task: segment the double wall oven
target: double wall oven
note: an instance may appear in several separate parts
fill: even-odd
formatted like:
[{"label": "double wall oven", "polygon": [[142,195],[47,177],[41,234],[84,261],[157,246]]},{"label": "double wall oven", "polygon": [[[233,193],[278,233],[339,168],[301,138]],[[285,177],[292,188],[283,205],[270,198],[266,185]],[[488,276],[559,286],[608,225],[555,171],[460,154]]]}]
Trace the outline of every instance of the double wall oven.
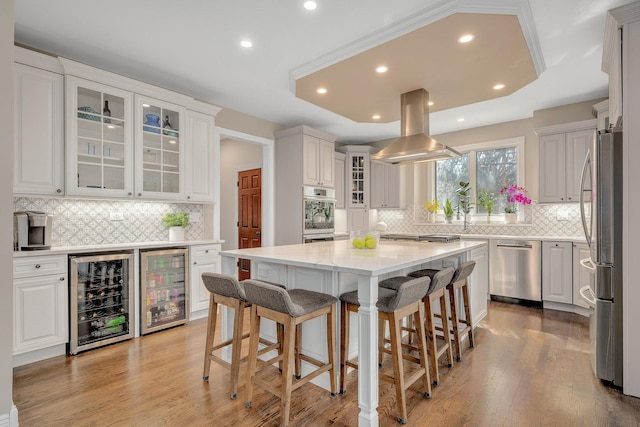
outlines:
[{"label": "double wall oven", "polygon": [[322,188],[307,186],[303,186],[303,201],[304,205],[303,214],[303,234],[302,239],[304,243],[309,243],[321,241],[333,240],[335,228],[335,190],[330,188]]}]

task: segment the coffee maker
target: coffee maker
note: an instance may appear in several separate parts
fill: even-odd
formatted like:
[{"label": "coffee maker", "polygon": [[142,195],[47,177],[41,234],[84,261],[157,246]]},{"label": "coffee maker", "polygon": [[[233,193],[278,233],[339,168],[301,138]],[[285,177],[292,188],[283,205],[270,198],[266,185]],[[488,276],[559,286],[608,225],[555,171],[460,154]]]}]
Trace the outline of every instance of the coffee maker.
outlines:
[{"label": "coffee maker", "polygon": [[43,212],[35,211],[22,211],[20,212],[14,212],[14,250],[20,251],[23,250],[35,250],[50,249],[51,245],[52,216]]}]

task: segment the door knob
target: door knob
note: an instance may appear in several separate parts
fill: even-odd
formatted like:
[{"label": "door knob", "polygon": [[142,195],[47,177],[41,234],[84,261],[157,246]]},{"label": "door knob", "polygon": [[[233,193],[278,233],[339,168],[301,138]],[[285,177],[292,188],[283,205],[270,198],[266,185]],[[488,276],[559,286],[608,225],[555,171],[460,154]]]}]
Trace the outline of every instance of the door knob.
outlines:
[{"label": "door knob", "polygon": [[259,231],[257,231],[256,234],[257,236],[261,236],[261,232]]}]

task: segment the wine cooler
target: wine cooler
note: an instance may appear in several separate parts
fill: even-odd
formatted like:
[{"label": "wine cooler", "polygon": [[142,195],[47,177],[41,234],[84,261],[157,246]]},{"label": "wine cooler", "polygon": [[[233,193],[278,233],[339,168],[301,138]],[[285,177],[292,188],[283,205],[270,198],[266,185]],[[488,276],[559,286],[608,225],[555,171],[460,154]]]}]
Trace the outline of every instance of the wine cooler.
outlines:
[{"label": "wine cooler", "polygon": [[142,335],[188,322],[188,285],[189,281],[188,274],[188,249],[175,249],[140,251],[140,298],[141,302],[140,325],[140,331]]},{"label": "wine cooler", "polygon": [[83,351],[120,341],[132,338],[134,334],[133,318],[134,306],[133,280],[134,276],[133,253],[119,253],[69,256],[70,307],[70,340],[67,351],[73,355]]}]

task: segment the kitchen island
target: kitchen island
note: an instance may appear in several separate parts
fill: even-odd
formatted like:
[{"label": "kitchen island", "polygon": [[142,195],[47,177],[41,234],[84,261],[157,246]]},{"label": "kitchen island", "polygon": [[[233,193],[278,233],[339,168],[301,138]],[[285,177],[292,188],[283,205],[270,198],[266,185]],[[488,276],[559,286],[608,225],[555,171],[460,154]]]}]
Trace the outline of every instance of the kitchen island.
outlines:
[{"label": "kitchen island", "polygon": [[[351,329],[358,332],[358,339],[350,342],[358,344],[349,349],[349,357],[359,357],[358,381],[358,398],[360,410],[358,425],[363,426],[378,426],[378,363],[377,359],[378,339],[378,324],[376,303],[378,296],[378,282],[388,277],[403,275],[422,268],[439,268],[456,265],[467,260],[476,259],[477,265],[471,278],[473,324],[486,315],[488,270],[487,263],[487,243],[480,241],[458,241],[447,243],[412,242],[400,241],[383,241],[374,249],[354,249],[349,240],[222,251],[222,273],[236,275],[237,258],[251,259],[251,278],[282,284],[289,289],[307,289],[336,295],[358,289],[360,307],[356,326]],[[322,321],[315,319],[307,326],[318,331],[313,334],[303,333],[303,350],[319,360],[327,360],[326,347],[317,337],[326,336],[325,326]],[[232,336],[231,312],[223,317],[223,340]],[[274,338],[275,328],[262,328],[261,333]],[[316,384],[327,388],[328,378],[321,378]]]}]

